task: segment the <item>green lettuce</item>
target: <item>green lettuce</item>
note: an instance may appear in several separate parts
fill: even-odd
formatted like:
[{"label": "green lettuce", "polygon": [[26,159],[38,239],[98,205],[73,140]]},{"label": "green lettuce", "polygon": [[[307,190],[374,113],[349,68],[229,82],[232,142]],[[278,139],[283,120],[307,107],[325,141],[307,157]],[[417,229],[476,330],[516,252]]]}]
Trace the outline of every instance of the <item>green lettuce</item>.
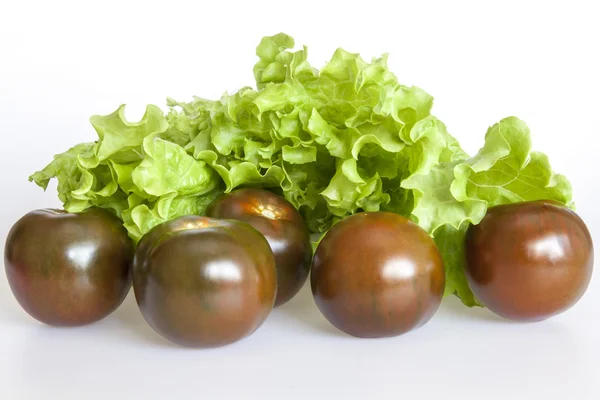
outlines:
[{"label": "green lettuce", "polygon": [[489,207],[500,204],[548,198],[572,207],[571,188],[566,178],[553,172],[546,156],[531,150],[530,132],[524,122],[514,117],[506,118],[489,128],[482,149],[470,158],[442,122],[431,114],[433,97],[420,88],[401,85],[387,66],[387,55],[366,62],[357,54],[338,49],[320,70],[309,65],[307,47],[294,51],[294,39],[282,33],[262,39],[256,50],[258,61],[254,66],[255,88],[249,86],[215,100],[194,97],[189,103],[167,98],[168,112],[150,104],[140,122],[128,122],[124,116],[124,106],[107,116],[94,116],[89,120],[99,136],[95,142],[80,144],[59,155],[44,169],[29,178],[45,189],[52,178],[58,179],[58,195],[67,210],[76,212],[94,206],[110,209],[121,218],[131,237],[137,241],[155,225],[182,215],[203,214],[210,203],[219,195],[241,187],[262,187],[281,194],[300,211],[312,232],[322,234],[338,221],[357,212],[382,210],[398,213],[416,222],[433,237],[445,261],[447,279],[446,294],[456,294],[468,306],[479,305],[468,286],[464,271],[463,241],[468,225],[479,223]]},{"label": "green lettuce", "polygon": [[42,170],[33,174],[29,179],[45,189],[52,178],[58,179],[58,195],[66,210],[76,213],[94,205],[111,210],[122,219],[130,235],[136,242],[155,225],[178,216],[192,214],[202,214],[213,199],[223,192],[223,185],[216,171],[205,162],[196,159],[172,139],[176,137],[182,137],[176,127],[172,127],[161,109],[151,104],[140,121],[134,123],[127,121],[124,115],[125,106],[121,105],[115,112],[105,116],[94,115],[89,120],[99,136],[96,142],[77,145],[66,152],[55,156],[53,161]]}]

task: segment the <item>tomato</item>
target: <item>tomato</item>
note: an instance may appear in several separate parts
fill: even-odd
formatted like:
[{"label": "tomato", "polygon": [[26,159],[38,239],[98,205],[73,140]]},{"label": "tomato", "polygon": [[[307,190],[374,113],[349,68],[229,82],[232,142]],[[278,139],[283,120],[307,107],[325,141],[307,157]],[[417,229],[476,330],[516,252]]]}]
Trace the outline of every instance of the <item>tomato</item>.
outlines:
[{"label": "tomato", "polygon": [[401,216],[390,212],[369,212],[352,215],[334,225],[321,241],[316,251],[311,274],[311,287],[317,306],[326,318],[337,328],[351,335],[366,338],[397,336],[423,325],[434,315],[442,300],[445,281],[445,272],[442,258],[435,244],[429,235],[416,224]]},{"label": "tomato", "polygon": [[476,297],[493,312],[510,319],[521,320],[542,320],[565,311],[575,304],[585,292],[590,281],[593,267],[593,243],[586,225],[576,213],[561,205],[546,201],[534,201],[491,207],[480,223],[469,227],[465,244],[468,282]]},{"label": "tomato", "polygon": [[249,223],[264,235],[269,243],[275,257],[277,273],[277,294],[275,306],[279,306],[287,302],[297,294],[308,278],[312,259],[312,247],[308,229],[303,219],[297,210],[284,198],[266,190],[248,188],[236,190],[219,198],[207,209],[207,215],[216,218],[235,219]]},{"label": "tomato", "polygon": [[31,211],[15,223],[7,237],[5,251],[5,266],[9,284],[14,295],[23,309],[36,319],[48,325],[61,326],[85,325],[102,319],[112,313],[123,301],[131,286],[131,265],[134,251],[133,244],[119,219],[108,211],[97,208],[91,208],[80,213],[70,213],[62,210],[46,209]]},{"label": "tomato", "polygon": [[156,226],[142,238],[136,251],[133,270],[133,284],[135,296],[141,312],[147,322],[157,333],[179,345],[194,347],[217,347],[235,342],[251,334],[261,326],[272,310],[276,294],[276,274],[274,257],[267,241],[259,232],[246,223],[232,220],[221,220],[197,216],[185,216]]}]

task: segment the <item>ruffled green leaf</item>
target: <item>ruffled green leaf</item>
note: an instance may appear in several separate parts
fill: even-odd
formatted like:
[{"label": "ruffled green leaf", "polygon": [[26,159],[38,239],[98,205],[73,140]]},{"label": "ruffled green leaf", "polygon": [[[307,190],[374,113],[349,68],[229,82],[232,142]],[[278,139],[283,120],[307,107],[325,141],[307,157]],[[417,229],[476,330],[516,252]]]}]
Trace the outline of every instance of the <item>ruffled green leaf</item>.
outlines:
[{"label": "ruffled green leaf", "polygon": [[143,146],[145,157],[141,163],[132,171],[132,178],[134,185],[150,196],[162,196],[172,193],[180,195],[201,195],[210,191],[218,184],[214,171],[208,167],[204,161],[196,160],[191,156],[180,146],[156,137],[149,136],[144,141]]},{"label": "ruffled green leaf", "polygon": [[99,140],[94,154],[98,160],[102,161],[110,158],[116,162],[129,162],[141,159],[143,157],[139,151],[144,139],[150,135],[157,135],[165,132],[170,127],[162,111],[157,107],[152,105],[148,105],[145,113],[140,121],[134,123],[127,121],[124,115],[125,109],[125,105],[121,105],[114,113],[104,116],[95,115],[90,118],[90,122],[98,134]]}]

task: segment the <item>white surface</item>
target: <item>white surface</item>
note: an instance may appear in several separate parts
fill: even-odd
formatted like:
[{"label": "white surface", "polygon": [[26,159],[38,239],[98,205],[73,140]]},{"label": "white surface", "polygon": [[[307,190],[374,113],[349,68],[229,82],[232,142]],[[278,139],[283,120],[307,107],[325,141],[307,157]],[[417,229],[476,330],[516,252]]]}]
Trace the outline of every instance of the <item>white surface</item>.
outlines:
[{"label": "white surface", "polygon": [[[530,125],[535,148],[546,152],[556,169],[571,178],[579,211],[600,246],[599,180],[600,120],[598,41],[600,30],[593,2],[486,2],[364,1],[356,4],[310,1],[185,2],[75,2],[53,1],[13,1],[0,3],[0,236],[3,241],[11,224],[30,209],[59,205],[53,188],[46,194],[27,181],[27,176],[70,145],[94,138],[88,116],[112,112],[120,103],[129,103],[128,114],[132,120],[140,116],[146,103],[164,105],[166,95],[185,101],[195,94],[213,98],[252,82],[255,47],[262,36],[284,31],[294,36],[298,45],[308,44],[310,61],[319,66],[340,46],[368,57],[390,52],[390,66],[402,83],[418,85],[435,96],[434,112],[470,152],[476,151],[488,126],[505,116],[518,115]],[[153,399],[422,399],[600,399],[600,274],[596,273],[585,297],[569,312],[544,322],[532,324],[508,323],[485,310],[464,308],[454,299],[447,299],[432,320],[420,329],[400,337],[383,340],[357,340],[336,332],[319,314],[307,288],[289,304],[275,311],[259,331],[248,339],[223,349],[193,351],[174,347],[155,335],[142,319],[131,296],[117,312],[99,324],[77,329],[51,329],[34,322],[18,307],[3,276],[0,280],[0,400],[140,398]]]}]

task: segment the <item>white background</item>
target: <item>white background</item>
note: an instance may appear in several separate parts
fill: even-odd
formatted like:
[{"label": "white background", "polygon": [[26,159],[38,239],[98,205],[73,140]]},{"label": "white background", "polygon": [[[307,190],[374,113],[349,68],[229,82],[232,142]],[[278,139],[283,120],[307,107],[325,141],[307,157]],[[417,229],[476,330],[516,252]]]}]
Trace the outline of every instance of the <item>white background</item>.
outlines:
[{"label": "white background", "polygon": [[[21,215],[34,208],[59,206],[53,185],[47,194],[26,180],[29,174],[45,165],[53,155],[78,142],[93,140],[95,134],[87,119],[93,114],[108,114],[125,102],[130,120],[139,119],[147,102],[163,106],[166,96],[188,101],[193,94],[211,98],[253,83],[254,50],[261,37],[283,31],[295,37],[298,45],[308,45],[310,62],[320,67],[338,46],[368,58],[389,51],[389,65],[403,84],[420,86],[435,97],[434,112],[471,154],[478,149],[488,126],[509,115],[518,115],[530,125],[535,148],[548,154],[556,170],[570,177],[579,211],[600,245],[599,181],[600,121],[599,46],[600,28],[593,2],[542,2],[384,1],[340,2],[313,1],[181,2],[47,1],[2,1],[0,7],[0,236],[3,242],[9,228]],[[432,320],[421,329],[391,340],[359,340],[337,333],[317,311],[307,286],[295,300],[276,310],[254,336],[228,347],[212,350],[179,349],[160,338],[145,324],[131,296],[115,314],[99,323],[78,329],[52,329],[35,322],[18,307],[3,275],[0,279],[0,399],[104,399],[108,398],[185,399],[450,399],[600,399],[600,274],[596,273],[585,297],[567,313],[541,323],[523,324],[506,322],[486,310],[463,308],[455,298],[447,299]]]}]

